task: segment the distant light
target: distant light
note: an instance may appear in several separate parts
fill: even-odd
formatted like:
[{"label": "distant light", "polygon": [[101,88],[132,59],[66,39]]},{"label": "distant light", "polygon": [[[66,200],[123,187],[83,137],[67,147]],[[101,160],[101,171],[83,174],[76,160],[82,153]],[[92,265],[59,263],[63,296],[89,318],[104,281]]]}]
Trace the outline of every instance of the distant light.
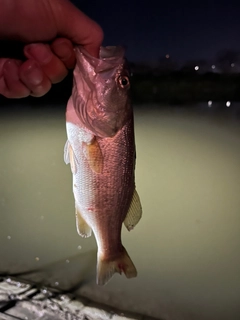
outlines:
[{"label": "distant light", "polygon": [[195,68],[194,68],[196,71],[199,70],[199,66],[195,66]]},{"label": "distant light", "polygon": [[43,289],[40,291],[44,294],[47,294],[48,293],[47,289],[43,288],[45,289]]},{"label": "distant light", "polygon": [[208,102],[208,106],[211,107],[212,105],[212,101],[210,99]]},{"label": "distant light", "polygon": [[233,63],[231,63],[231,67],[234,67],[236,65]]},{"label": "distant light", "polygon": [[165,57],[168,59],[170,58],[170,55],[168,54],[167,53]]},{"label": "distant light", "polygon": [[227,101],[226,104],[227,107],[230,107],[231,103],[230,101]]},{"label": "distant light", "polygon": [[214,65],[212,65],[211,68],[214,69],[217,67]]}]

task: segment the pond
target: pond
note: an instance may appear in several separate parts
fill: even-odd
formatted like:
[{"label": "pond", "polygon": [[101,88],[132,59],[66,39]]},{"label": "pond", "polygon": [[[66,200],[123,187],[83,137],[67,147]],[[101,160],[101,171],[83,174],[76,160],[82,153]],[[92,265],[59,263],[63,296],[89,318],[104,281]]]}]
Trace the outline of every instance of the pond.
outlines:
[{"label": "pond", "polygon": [[95,285],[96,245],[94,237],[84,239],[78,236],[75,225],[74,201],[72,191],[72,179],[70,168],[63,162],[63,150],[66,139],[64,105],[39,107],[18,105],[1,106],[2,112],[0,119],[0,245],[0,273],[6,275],[16,274],[23,279],[31,279],[44,285],[77,292],[85,297],[125,310],[141,313],[161,319],[178,320],[208,320],[239,319],[240,309],[240,117],[240,105],[232,103],[228,108],[224,103],[210,105],[206,103],[190,106],[163,106],[153,105],[135,106],[135,131],[137,152],[136,183],[143,207],[143,217],[133,231],[129,232],[123,227],[122,241],[138,270],[138,278],[129,280],[117,274],[105,287]]}]

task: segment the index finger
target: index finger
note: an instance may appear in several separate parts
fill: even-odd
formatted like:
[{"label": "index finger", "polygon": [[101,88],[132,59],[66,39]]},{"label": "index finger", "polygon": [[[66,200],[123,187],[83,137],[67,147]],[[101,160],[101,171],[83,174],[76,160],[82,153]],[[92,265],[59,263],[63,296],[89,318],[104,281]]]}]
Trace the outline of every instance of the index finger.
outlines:
[{"label": "index finger", "polygon": [[59,0],[56,5],[56,2],[50,2],[52,9],[53,14],[55,18],[55,21],[59,35],[67,38],[71,40],[74,44],[81,45],[93,56],[98,57],[99,53],[99,49],[102,43],[103,39],[103,32],[101,27],[94,21],[87,16],[82,12],[75,7],[72,3],[67,1]]}]

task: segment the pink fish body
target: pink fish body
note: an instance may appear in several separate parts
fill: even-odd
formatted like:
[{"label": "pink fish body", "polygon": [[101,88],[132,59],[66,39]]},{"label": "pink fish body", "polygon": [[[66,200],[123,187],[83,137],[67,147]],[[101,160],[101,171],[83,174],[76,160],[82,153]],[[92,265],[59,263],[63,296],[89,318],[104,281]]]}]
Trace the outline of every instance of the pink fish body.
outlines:
[{"label": "pink fish body", "polygon": [[93,57],[80,47],[76,47],[77,62],[74,72],[74,79],[72,95],[69,100],[66,113],[66,125],[68,139],[65,146],[65,162],[70,163],[73,176],[73,191],[75,200],[77,232],[84,237],[89,237],[93,231],[98,247],[97,284],[104,285],[112,276],[116,272],[120,273],[124,272],[127,278],[135,277],[137,273],[136,269],[121,242],[121,234],[122,222],[130,230],[137,224],[141,217],[142,210],[139,198],[135,188],[135,148],[133,118],[133,113],[129,97],[129,72],[124,59],[124,50],[120,47],[101,47],[99,59]]}]

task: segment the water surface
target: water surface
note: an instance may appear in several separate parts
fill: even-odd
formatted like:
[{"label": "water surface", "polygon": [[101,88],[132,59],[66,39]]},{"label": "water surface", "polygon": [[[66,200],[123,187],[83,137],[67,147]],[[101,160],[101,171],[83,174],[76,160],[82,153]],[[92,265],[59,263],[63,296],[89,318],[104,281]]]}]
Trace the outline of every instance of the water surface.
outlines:
[{"label": "water surface", "polygon": [[135,125],[137,152],[136,182],[143,208],[143,218],[130,234],[123,226],[122,240],[138,270],[137,279],[128,280],[123,276],[116,275],[105,287],[95,286],[96,243],[94,237],[83,239],[76,232],[70,168],[63,161],[63,149],[66,139],[64,112],[65,106],[54,107],[2,106],[2,114],[0,118],[0,261],[0,273],[10,274],[21,273],[36,269],[41,271],[21,276],[27,278],[31,277],[45,284],[65,289],[75,288],[81,294],[101,302],[126,310],[135,311],[163,319],[175,320],[208,320],[239,319],[240,311],[240,134],[239,104],[233,104],[228,108],[223,105],[215,104],[209,108],[207,103],[190,107],[147,106],[135,107]]}]

